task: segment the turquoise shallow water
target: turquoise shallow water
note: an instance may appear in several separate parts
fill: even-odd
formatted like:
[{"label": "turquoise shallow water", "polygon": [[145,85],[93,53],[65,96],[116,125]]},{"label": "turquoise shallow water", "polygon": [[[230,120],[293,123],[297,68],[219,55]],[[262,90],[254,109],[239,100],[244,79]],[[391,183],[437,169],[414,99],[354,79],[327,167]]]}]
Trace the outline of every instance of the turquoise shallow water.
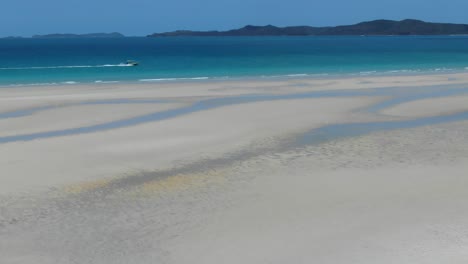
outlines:
[{"label": "turquoise shallow water", "polygon": [[[269,76],[336,75],[356,74],[360,75],[379,74],[393,74],[419,72],[466,71],[468,66],[468,36],[404,36],[398,37],[213,37],[92,39],[0,39],[0,85],[80,83],[107,82],[121,81],[132,82],[170,81],[184,79],[236,78]],[[118,64],[128,59],[140,61],[140,67],[124,67]]]}]

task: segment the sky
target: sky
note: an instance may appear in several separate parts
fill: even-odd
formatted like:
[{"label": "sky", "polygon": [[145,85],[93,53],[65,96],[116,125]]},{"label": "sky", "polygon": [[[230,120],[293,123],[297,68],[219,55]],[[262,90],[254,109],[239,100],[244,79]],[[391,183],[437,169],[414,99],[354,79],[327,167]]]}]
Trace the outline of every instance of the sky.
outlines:
[{"label": "sky", "polygon": [[248,24],[255,25],[263,25],[272,24],[278,26],[305,25],[316,26],[329,26],[351,24],[381,18],[399,20],[409,18],[438,22],[468,23],[468,0],[309,0],[0,0],[0,36],[30,36],[35,34],[66,33],[119,32],[129,36],[142,36],[157,32],[162,32],[180,29],[201,30],[223,30],[241,27]]}]

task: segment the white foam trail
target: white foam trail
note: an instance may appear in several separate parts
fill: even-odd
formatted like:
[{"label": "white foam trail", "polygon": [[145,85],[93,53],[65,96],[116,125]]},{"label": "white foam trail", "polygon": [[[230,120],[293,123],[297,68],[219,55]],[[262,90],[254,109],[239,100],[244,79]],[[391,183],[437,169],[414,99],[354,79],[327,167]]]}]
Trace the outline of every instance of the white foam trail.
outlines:
[{"label": "white foam trail", "polygon": [[57,85],[57,83],[31,83],[29,84],[11,84],[7,85],[8,87],[29,86],[40,86],[53,85]]},{"label": "white foam trail", "polygon": [[164,81],[171,81],[178,80],[178,78],[160,78],[158,79],[141,79],[138,81],[143,82],[149,82]]},{"label": "white foam trail", "polygon": [[327,76],[331,75],[327,73],[324,73],[320,74],[312,74],[312,76]]},{"label": "white foam trail", "polygon": [[394,73],[409,72],[417,72],[417,70],[391,70],[389,71],[385,71],[388,73]]},{"label": "white foam trail", "polygon": [[111,83],[117,83],[120,81],[106,81],[98,80],[94,82],[96,83],[100,83],[104,84]]},{"label": "white foam trail", "polygon": [[448,68],[436,68],[435,71],[451,71],[454,69]]},{"label": "white foam trail", "polygon": [[292,77],[301,77],[310,76],[307,74],[290,74],[285,76]]},{"label": "white foam trail", "polygon": [[78,68],[94,68],[113,67],[132,67],[132,65],[124,64],[106,64],[102,65],[83,65],[63,66],[55,66],[27,67],[20,67],[4,68],[0,68],[0,70],[27,70],[46,69],[59,69]]},{"label": "white foam trail", "polygon": [[71,81],[68,81],[64,82],[61,83],[65,84],[76,84],[79,82]]},{"label": "white foam trail", "polygon": [[359,73],[361,75],[371,75],[377,73],[377,71],[364,71]]},{"label": "white foam trail", "polygon": [[143,82],[152,82],[165,81],[169,81],[186,80],[205,80],[210,78],[208,77],[195,77],[193,78],[166,78],[148,79],[141,79],[138,81]]}]

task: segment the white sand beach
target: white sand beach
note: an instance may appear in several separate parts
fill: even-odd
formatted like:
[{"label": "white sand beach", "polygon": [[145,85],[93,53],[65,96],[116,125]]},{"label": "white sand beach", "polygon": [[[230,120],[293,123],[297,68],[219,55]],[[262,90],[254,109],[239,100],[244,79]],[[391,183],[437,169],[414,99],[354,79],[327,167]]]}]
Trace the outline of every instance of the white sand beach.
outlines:
[{"label": "white sand beach", "polygon": [[[468,73],[430,75],[378,76],[148,83],[140,84],[106,84],[5,88],[0,88],[0,257],[1,263],[287,263],[465,263],[468,259],[468,213],[466,204],[468,180],[468,107]],[[375,112],[370,110],[376,104],[386,105]],[[427,89],[438,91],[434,97]]]}]

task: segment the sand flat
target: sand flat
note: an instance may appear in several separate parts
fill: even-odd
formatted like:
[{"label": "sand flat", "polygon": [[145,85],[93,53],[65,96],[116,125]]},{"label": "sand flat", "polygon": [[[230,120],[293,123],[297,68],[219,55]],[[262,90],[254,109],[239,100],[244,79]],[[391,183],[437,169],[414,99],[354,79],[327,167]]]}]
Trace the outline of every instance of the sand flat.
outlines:
[{"label": "sand flat", "polygon": [[428,166],[415,168],[396,169],[392,167],[367,170],[348,169],[334,172],[326,171],[309,172],[300,168],[296,174],[291,168],[268,173],[268,185],[264,182],[256,184],[255,197],[251,193],[243,194],[251,199],[221,214],[216,214],[199,229],[168,246],[175,258],[174,263],[218,263],[222,261],[226,263],[268,263],[278,261],[334,263],[349,263],[350,258],[359,263],[375,263],[376,258],[381,263],[409,263],[415,259],[420,263],[441,263],[456,258],[462,262],[468,259],[466,248],[468,230],[464,222],[468,215],[461,211],[467,196],[461,184],[466,185],[465,172],[468,166],[464,163],[445,167]]},{"label": "sand flat", "polygon": [[[154,170],[170,167],[174,161],[185,160],[194,160],[201,155],[214,157],[237,150],[258,140],[284,136],[330,123],[346,120],[348,116],[346,113],[354,109],[376,101],[375,98],[338,99],[309,99],[262,102],[227,106],[207,111],[202,111],[177,118],[107,131],[23,142],[15,142],[0,145],[1,165],[9,174],[2,179],[9,182],[8,188],[2,189],[2,192],[10,192],[14,190],[34,188],[39,186],[51,187],[57,184],[74,183],[84,180],[95,179],[122,175],[140,170]],[[25,180],[34,170],[44,176],[36,181]],[[34,121],[27,124],[35,128]],[[68,171],[64,176],[63,171]]]},{"label": "sand flat", "polygon": [[441,115],[445,115],[453,113],[468,111],[468,95],[461,95],[459,96],[447,97],[443,97],[420,100],[413,101],[406,103],[400,104],[390,108],[385,109],[382,113],[388,115],[404,117],[419,117]]},{"label": "sand flat", "polygon": [[[465,209],[468,162],[467,137],[468,125],[467,121],[457,123],[381,133],[329,142],[276,156],[259,157],[257,161],[246,162],[239,173],[255,173],[254,180],[233,195],[238,203],[226,210],[213,215],[198,229],[169,245],[167,249],[174,250],[175,263],[216,263],[220,261],[227,263],[267,263],[279,261],[334,263],[349,263],[350,259],[360,263],[375,263],[376,258],[381,263],[440,263],[455,259],[460,263],[468,259],[466,252],[468,229],[464,222],[468,216]],[[253,169],[260,167],[264,170]]]},{"label": "sand flat", "polygon": [[[0,102],[9,102],[1,111],[17,110],[38,105],[71,104],[96,100],[172,100],[167,106],[177,110],[199,104],[213,104],[162,118],[83,133],[54,134],[54,129],[118,119],[135,114],[139,115],[160,104],[81,105],[77,107],[52,108],[29,115],[1,120],[4,124],[3,133],[11,127],[26,133],[38,130],[53,134],[27,140],[0,137],[0,257],[5,263],[204,263],[373,263],[467,263],[467,215],[468,121],[465,117],[440,119],[436,123],[426,122],[427,117],[446,115],[465,110],[467,74],[461,74],[371,77],[367,76],[312,79],[251,80],[200,82],[55,86],[0,90]],[[300,93],[330,90],[349,90],[345,95],[340,93],[320,98],[293,96]],[[368,111],[368,106],[400,100],[406,102],[381,111],[395,118]],[[272,95],[244,101],[235,98],[257,94]],[[386,88],[386,93],[360,93],[371,88]],[[426,91],[436,92],[439,97],[433,98]],[[444,96],[448,84],[451,88],[449,96]],[[40,125],[50,120],[50,128]],[[76,121],[66,120],[73,115]]]},{"label": "sand flat", "polygon": [[17,118],[12,118],[0,119],[0,136],[10,136],[23,134],[27,134],[89,126],[125,119],[152,113],[159,112],[184,106],[182,103],[146,104],[123,104],[80,105],[64,106],[34,112],[28,115]]}]

